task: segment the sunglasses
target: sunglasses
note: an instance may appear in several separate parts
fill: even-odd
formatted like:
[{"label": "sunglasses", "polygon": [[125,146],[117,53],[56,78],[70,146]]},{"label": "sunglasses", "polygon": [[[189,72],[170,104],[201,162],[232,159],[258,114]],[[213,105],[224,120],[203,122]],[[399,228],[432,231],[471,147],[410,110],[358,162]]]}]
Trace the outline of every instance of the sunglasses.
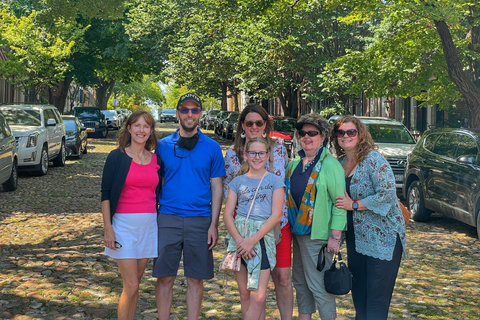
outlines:
[{"label": "sunglasses", "polygon": [[254,158],[258,155],[258,156],[260,159],[264,159],[266,157],[267,153],[266,151],[255,152],[253,151],[248,151],[247,153],[248,157],[253,159]]},{"label": "sunglasses", "polygon": [[346,133],[348,137],[355,137],[357,135],[358,131],[355,129],[349,129],[345,131],[346,130],[343,130],[339,129],[335,131],[336,136],[341,138],[342,136],[343,138]]},{"label": "sunglasses", "polygon": [[193,114],[198,114],[202,111],[201,110],[200,108],[189,108],[183,107],[178,109],[181,114],[188,114],[190,110],[192,113]]},{"label": "sunglasses", "polygon": [[313,137],[320,134],[320,132],[316,131],[308,131],[300,130],[298,133],[300,137],[305,137],[307,134],[309,137]]},{"label": "sunglasses", "polygon": [[115,248],[120,249],[118,248],[122,248],[122,246],[119,242],[115,241],[114,244],[115,242]]},{"label": "sunglasses", "polygon": [[262,127],[265,123],[265,121],[263,120],[258,120],[256,121],[246,121],[244,122],[247,127],[251,127],[255,124],[258,127]]}]

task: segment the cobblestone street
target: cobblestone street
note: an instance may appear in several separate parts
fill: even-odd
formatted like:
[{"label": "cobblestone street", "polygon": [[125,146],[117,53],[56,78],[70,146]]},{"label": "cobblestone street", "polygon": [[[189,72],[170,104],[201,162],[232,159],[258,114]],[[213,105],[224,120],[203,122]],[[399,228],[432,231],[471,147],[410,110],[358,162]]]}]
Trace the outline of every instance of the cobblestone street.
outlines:
[{"label": "cobblestone street", "polygon": [[[116,306],[122,288],[120,276],[114,261],[103,255],[103,225],[100,210],[100,187],[102,170],[106,156],[115,146],[116,131],[109,133],[108,139],[89,139],[88,153],[80,160],[68,161],[65,167],[51,167],[45,177],[35,177],[28,174],[20,174],[18,190],[14,192],[0,192],[0,319],[15,319],[19,320],[36,319],[54,320],[67,319],[116,319]],[[417,223],[410,221],[408,228],[408,258],[402,262],[391,304],[389,319],[478,319],[480,311],[480,243],[476,237],[476,229],[434,213],[429,223]],[[218,272],[218,265],[224,251],[222,243],[225,229],[221,223],[219,244],[214,251],[216,270],[215,278],[205,283],[205,292],[201,319],[241,319],[238,291],[232,274],[228,275],[228,287],[223,288],[223,273]],[[150,261],[141,285],[139,305],[135,319],[157,319],[154,291],[155,279],[151,277],[152,264]],[[180,269],[174,288],[174,299],[171,319],[186,319],[185,295],[186,281]],[[350,294],[337,299],[338,319],[354,319],[354,310]],[[280,319],[276,305],[272,282],[267,303],[267,319]],[[220,142],[224,151],[233,142],[213,135],[212,131],[206,130],[208,134]],[[165,135],[173,131],[177,124],[161,124],[161,133]]]}]

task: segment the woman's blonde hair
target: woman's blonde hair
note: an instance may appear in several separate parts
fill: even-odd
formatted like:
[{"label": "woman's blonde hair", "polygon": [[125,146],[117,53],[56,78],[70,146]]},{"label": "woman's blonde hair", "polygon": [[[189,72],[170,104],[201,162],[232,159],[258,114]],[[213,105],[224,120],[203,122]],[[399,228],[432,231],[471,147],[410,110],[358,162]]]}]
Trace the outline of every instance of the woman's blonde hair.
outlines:
[{"label": "woman's blonde hair", "polygon": [[358,139],[358,143],[355,154],[356,162],[361,162],[368,154],[372,150],[378,150],[378,146],[374,142],[365,124],[356,117],[351,115],[348,115],[341,118],[335,122],[332,132],[330,142],[331,147],[338,158],[342,157],[346,153],[340,146],[338,142],[338,137],[336,136],[336,132],[342,124],[347,123],[351,123],[355,125],[357,131]]},{"label": "woman's blonde hair", "polygon": [[117,140],[117,144],[121,151],[125,151],[126,147],[130,146],[131,142],[131,135],[128,129],[128,127],[137,122],[140,117],[143,117],[146,122],[151,128],[151,133],[145,145],[145,149],[150,151],[154,151],[157,147],[158,141],[155,130],[155,121],[153,117],[150,112],[144,111],[136,111],[130,115],[124,123],[120,132]]},{"label": "woman's blonde hair", "polygon": [[[270,141],[267,139],[258,137],[252,139],[246,144],[245,148],[245,152],[248,152],[250,147],[253,143],[260,143],[264,144],[267,152],[267,157],[268,159],[268,154],[270,151]],[[241,166],[240,170],[238,171],[237,175],[241,175],[246,173],[248,172],[250,168],[248,162],[249,161],[244,161]]]}]

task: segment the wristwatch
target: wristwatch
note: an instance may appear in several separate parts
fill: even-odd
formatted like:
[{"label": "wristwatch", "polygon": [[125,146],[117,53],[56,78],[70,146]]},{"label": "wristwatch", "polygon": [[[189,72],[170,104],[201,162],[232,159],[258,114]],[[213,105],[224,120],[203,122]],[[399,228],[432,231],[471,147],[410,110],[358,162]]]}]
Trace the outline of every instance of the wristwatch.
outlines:
[{"label": "wristwatch", "polygon": [[357,211],[359,206],[357,201],[355,199],[352,204],[352,207],[354,211]]}]

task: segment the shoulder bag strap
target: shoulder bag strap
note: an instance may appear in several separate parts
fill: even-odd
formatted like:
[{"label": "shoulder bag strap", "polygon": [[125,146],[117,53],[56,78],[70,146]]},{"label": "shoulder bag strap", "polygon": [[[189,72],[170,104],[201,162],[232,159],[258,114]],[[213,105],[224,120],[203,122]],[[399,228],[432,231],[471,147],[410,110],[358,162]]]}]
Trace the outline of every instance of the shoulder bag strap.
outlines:
[{"label": "shoulder bag strap", "polygon": [[268,173],[269,172],[265,172],[265,173],[262,177],[257,187],[251,204],[247,215],[245,220],[244,231],[244,235],[243,235],[245,238],[247,223],[248,219],[252,209],[254,203],[256,198],[257,193],[262,183],[264,178]]}]

